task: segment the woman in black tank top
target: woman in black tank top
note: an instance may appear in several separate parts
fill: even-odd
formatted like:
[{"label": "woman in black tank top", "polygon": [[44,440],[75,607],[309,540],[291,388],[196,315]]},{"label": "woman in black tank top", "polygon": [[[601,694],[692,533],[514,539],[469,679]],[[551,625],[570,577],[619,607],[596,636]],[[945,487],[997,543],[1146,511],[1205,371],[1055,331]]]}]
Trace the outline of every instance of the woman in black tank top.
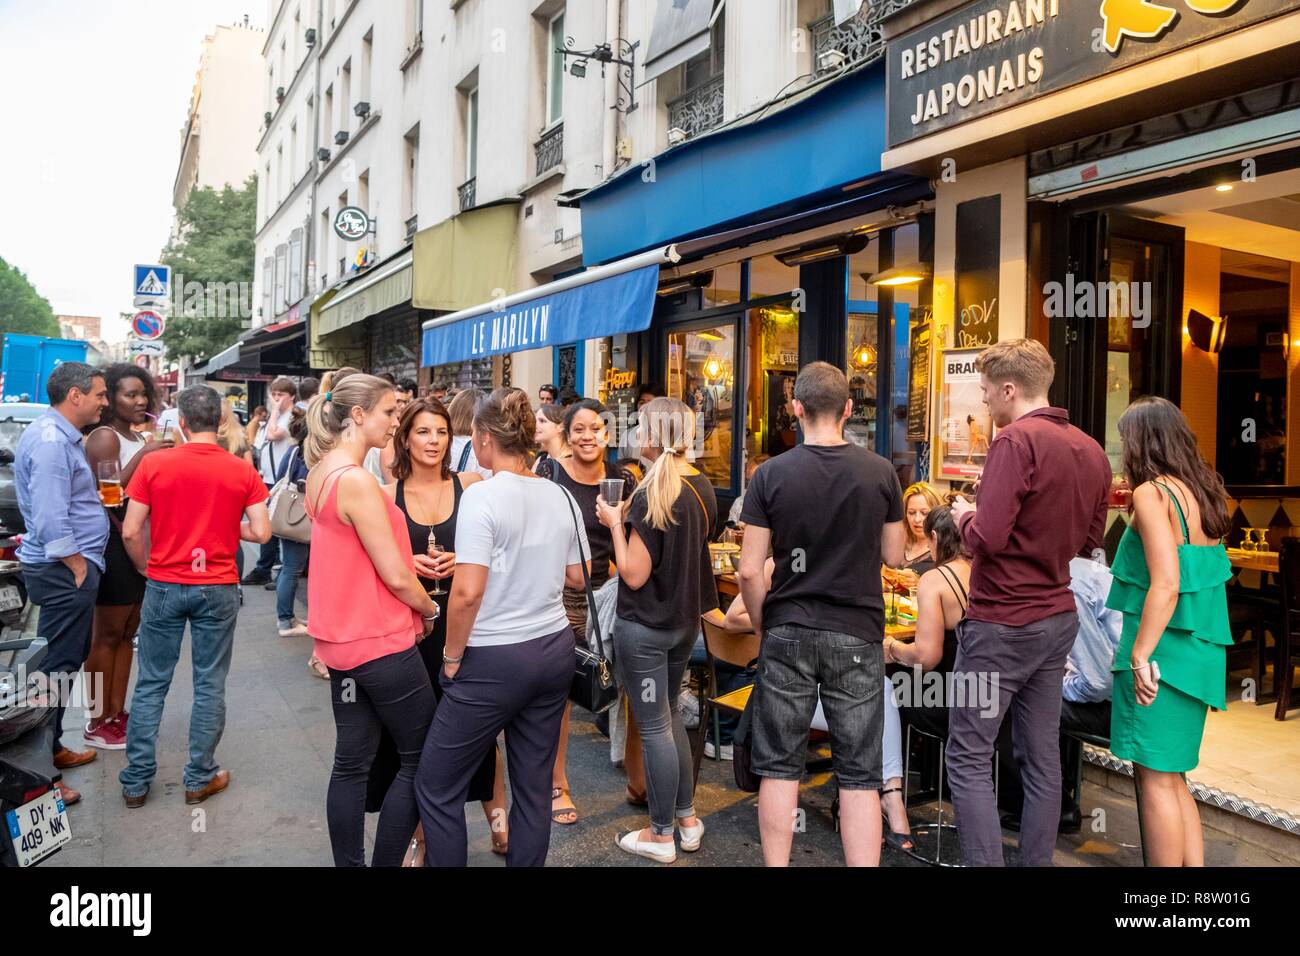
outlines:
[{"label": "woman in black tank top", "polygon": [[[905,666],[915,674],[916,670],[941,676],[943,691],[939,703],[934,703],[933,691],[928,692],[928,681],[910,683],[911,692],[903,694],[900,715],[905,723],[915,723],[920,729],[947,737],[948,687],[946,677],[953,672],[958,645],[957,628],[968,604],[970,561],[963,549],[959,531],[948,507],[939,507],[927,514],[924,527],[938,565],[922,576],[917,588],[917,630],[915,640],[906,643],[892,638],[885,638],[885,662]],[[958,618],[949,621],[954,607]]]},{"label": "woman in black tank top", "polygon": [[[464,489],[483,479],[476,473],[453,474],[447,457],[451,442],[450,415],[441,403],[431,398],[412,402],[403,413],[393,441],[395,483],[383,487],[403,513],[420,583],[431,593],[439,584],[444,594],[431,595],[442,611],[431,633],[417,647],[433,682],[435,698],[440,701],[443,693],[438,679],[446,641],[448,600],[454,575],[456,522]],[[468,801],[481,801],[492,831],[493,851],[504,855],[507,843],[504,777],[496,751],[489,751],[470,783]],[[367,802],[368,812],[378,811],[400,764],[394,741],[385,733],[371,769]],[[427,554],[431,528],[436,543],[447,549],[435,557]],[[415,852],[414,859],[423,860],[423,852]]]}]

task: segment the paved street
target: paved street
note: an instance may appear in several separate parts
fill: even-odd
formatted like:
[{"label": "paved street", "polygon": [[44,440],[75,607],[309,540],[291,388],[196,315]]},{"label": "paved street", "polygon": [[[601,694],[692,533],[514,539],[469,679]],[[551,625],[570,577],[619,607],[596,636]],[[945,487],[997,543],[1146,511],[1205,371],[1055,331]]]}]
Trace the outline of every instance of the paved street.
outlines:
[{"label": "paved street", "polygon": [[[70,809],[74,841],[46,864],[52,866],[219,865],[269,866],[328,866],[332,862],[323,807],[335,737],[326,683],[311,675],[305,665],[311,647],[307,639],[281,639],[275,634],[274,595],[260,587],[246,588],[228,690],[228,723],[218,756],[233,778],[230,789],[195,808],[184,805],[182,779],[191,693],[188,653],[184,652],[164,716],[158,748],[159,774],[145,808],[125,809],[116,777],[125,760],[122,752],[100,752],[95,762],[69,772],[68,781],[83,792],[82,803]],[[574,827],[553,826],[549,865],[656,866],[624,855],[613,846],[616,834],[644,823],[645,817],[622,801],[624,779],[608,758],[608,742],[589,720],[576,719],[569,751],[570,777],[582,820]],[[709,827],[703,850],[695,855],[680,854],[677,865],[752,866],[761,864],[755,797],[735,789],[730,764],[704,760],[696,805]],[[1085,792],[1085,813],[1105,807],[1107,832],[1060,838],[1057,865],[1141,865],[1132,810],[1112,792],[1093,786]],[[800,805],[806,809],[806,832],[797,837],[794,863],[805,866],[840,865],[843,856],[828,812],[833,794],[828,773],[806,781]],[[1270,865],[1268,856],[1208,835],[1207,855],[1211,864]],[[489,851],[489,833],[479,808],[468,808],[471,866],[505,865]],[[902,854],[885,850],[886,866],[921,865]],[[66,735],[75,734],[85,718],[69,711]],[[956,840],[945,834],[944,859],[955,858]],[[914,822],[923,818],[923,808],[913,813]]]}]

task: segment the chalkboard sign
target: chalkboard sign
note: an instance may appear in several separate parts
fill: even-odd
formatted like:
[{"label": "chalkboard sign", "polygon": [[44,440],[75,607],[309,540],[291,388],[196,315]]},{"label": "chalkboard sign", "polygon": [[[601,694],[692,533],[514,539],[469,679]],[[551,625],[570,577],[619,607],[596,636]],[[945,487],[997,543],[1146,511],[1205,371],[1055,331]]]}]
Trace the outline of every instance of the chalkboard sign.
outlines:
[{"label": "chalkboard sign", "polygon": [[929,442],[932,352],[932,323],[927,319],[910,330],[907,442]]},{"label": "chalkboard sign", "polygon": [[1000,197],[996,195],[959,203],[956,212],[956,298],[952,347],[956,349],[984,348],[998,341],[998,313],[1000,258]]}]

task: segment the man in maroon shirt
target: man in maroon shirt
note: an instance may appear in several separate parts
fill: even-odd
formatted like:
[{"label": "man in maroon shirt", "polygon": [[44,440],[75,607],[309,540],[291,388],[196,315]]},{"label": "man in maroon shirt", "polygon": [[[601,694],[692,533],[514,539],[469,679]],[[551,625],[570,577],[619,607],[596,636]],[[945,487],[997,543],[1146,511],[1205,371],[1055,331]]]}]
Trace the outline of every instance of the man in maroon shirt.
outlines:
[{"label": "man in maroon shirt", "polygon": [[1023,339],[996,343],[976,359],[984,399],[999,430],[989,449],[978,491],[979,508],[960,497],[953,507],[964,543],[973,556],[969,608],[959,627],[947,757],[952,795],[965,862],[972,866],[1003,866],[1001,831],[990,767],[1000,726],[1009,711],[1025,792],[1020,835],[1020,861],[1025,866],[1050,866],[1060,812],[1059,731],[1063,672],[1079,626],[1070,584],[1069,561],[1078,554],[1089,554],[1102,545],[1111,476],[1110,464],[1099,444],[1070,423],[1065,410],[1049,406],[1046,395],[1055,373],[1053,359],[1038,341]]}]

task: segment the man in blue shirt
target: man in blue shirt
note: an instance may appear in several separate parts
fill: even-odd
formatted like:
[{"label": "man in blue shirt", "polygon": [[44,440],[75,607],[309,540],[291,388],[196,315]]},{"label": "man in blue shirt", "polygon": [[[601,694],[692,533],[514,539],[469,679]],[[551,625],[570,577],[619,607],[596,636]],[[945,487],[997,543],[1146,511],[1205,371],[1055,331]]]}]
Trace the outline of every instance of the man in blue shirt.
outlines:
[{"label": "man in blue shirt", "polygon": [[[76,752],[62,746],[60,738],[68,693],[90,650],[93,613],[108,535],[108,518],[99,496],[96,476],[91,471],[82,442],[82,429],[97,423],[109,400],[103,373],[83,363],[67,362],[56,367],[45,386],[52,406],[25,429],[15,449],[14,475],[17,497],[25,528],[17,553],[31,602],[41,608],[37,633],[48,641],[48,652],[40,668],[49,678],[55,709],[54,764],[60,771],[93,761],[95,750]],[[76,803],[81,794],[60,783],[64,804]]]}]

